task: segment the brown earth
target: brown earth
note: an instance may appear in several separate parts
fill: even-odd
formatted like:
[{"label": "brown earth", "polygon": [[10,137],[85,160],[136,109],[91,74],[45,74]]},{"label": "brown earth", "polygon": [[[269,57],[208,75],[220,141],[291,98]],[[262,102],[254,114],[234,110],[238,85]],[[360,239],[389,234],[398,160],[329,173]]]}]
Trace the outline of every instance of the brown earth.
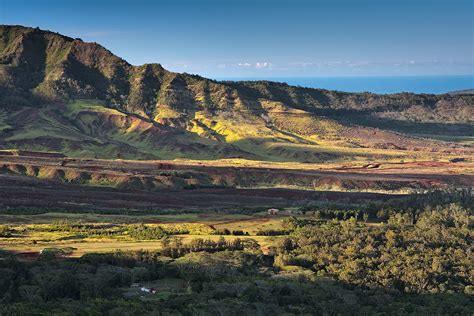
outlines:
[{"label": "brown earth", "polygon": [[[359,165],[330,165],[308,164],[291,165],[264,163],[249,166],[245,161],[240,164],[227,161],[204,162],[184,161],[134,161],[57,158],[53,157],[0,155],[0,209],[14,208],[78,211],[95,210],[127,210],[194,209],[211,209],[249,207],[285,207],[301,205],[312,201],[363,202],[369,200],[382,200],[399,197],[395,193],[403,191],[421,191],[440,188],[474,187],[474,163],[434,162],[430,161],[402,163],[376,163]],[[370,193],[366,191],[378,191],[391,194]]]},{"label": "brown earth", "polygon": [[186,161],[149,161],[78,159],[32,156],[4,156],[0,155],[0,173],[26,175],[63,182],[93,185],[104,185],[127,189],[152,191],[163,189],[180,189],[229,187],[246,188],[278,187],[283,188],[318,189],[326,185],[326,189],[341,190],[380,190],[391,191],[407,189],[429,189],[434,186],[442,188],[449,187],[472,187],[474,182],[474,162],[448,162],[426,161],[399,163],[373,163],[360,165],[312,164],[284,164],[260,163],[236,164],[231,161],[206,161],[202,162]]},{"label": "brown earth", "polygon": [[340,192],[319,192],[303,190],[275,189],[237,189],[233,188],[182,190],[163,190],[156,192],[133,190],[125,190],[116,188],[84,186],[30,177],[2,174],[0,178],[0,209],[40,210],[51,211],[96,211],[107,210],[124,212],[145,211],[154,211],[166,209],[185,209],[189,210],[210,209],[233,209],[245,207],[283,207],[298,206],[316,200],[358,203],[373,200],[383,200],[400,197],[395,195],[372,193]]}]

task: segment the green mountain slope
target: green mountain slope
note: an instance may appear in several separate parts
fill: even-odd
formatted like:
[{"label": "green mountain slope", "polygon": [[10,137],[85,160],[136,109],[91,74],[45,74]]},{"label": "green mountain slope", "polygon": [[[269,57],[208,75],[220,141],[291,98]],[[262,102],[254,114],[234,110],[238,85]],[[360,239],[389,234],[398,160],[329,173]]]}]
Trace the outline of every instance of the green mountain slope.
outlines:
[{"label": "green mountain slope", "polygon": [[373,157],[401,157],[408,151],[453,151],[470,149],[459,145],[418,138],[418,136],[468,142],[473,138],[474,98],[468,95],[422,95],[408,94],[380,95],[365,93],[358,94],[288,86],[284,84],[263,81],[255,82],[219,82],[192,75],[169,72],[157,64],[133,66],[96,43],[88,43],[47,31],[19,26],[0,26],[0,147],[59,151],[74,156],[108,158],[190,158],[194,159],[239,158],[284,161],[321,161]]}]

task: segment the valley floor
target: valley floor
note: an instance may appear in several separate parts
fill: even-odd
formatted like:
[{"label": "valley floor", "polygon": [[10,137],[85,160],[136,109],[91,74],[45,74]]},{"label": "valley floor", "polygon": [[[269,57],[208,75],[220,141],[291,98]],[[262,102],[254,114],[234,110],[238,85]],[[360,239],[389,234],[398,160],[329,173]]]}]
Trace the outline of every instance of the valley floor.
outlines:
[{"label": "valley floor", "polygon": [[[49,153],[4,151],[0,155],[0,204],[2,211],[0,222],[24,233],[0,239],[0,248],[34,256],[45,248],[71,248],[74,257],[90,252],[148,249],[152,250],[160,247],[160,240],[139,240],[119,234],[112,237],[107,234],[96,237],[85,234],[72,234],[59,231],[52,233],[45,228],[48,224],[64,221],[108,225],[120,230],[131,224],[162,225],[197,225],[201,230],[175,235],[185,243],[197,237],[215,240],[220,237],[214,233],[219,229],[242,230],[245,238],[255,239],[263,248],[268,247],[269,237],[257,235],[257,229],[282,229],[282,220],[290,216],[306,217],[300,211],[309,206],[317,208],[348,209],[380,208],[384,206],[403,203],[411,193],[421,193],[434,190],[472,188],[474,184],[474,163],[469,161],[445,161],[373,162],[338,164],[280,163],[240,160],[194,161],[189,160],[151,161],[125,160],[80,159]],[[277,208],[280,215],[270,215],[266,212],[271,208]],[[232,239],[236,236],[225,236]]]},{"label": "valley floor", "polygon": [[0,315],[37,315],[52,310],[66,315],[105,314],[112,309],[119,314],[152,314],[157,312],[188,315],[229,314],[254,315],[261,314],[290,315],[335,313],[340,314],[465,314],[472,309],[472,279],[470,275],[469,248],[472,243],[472,189],[474,185],[474,163],[467,159],[384,162],[368,161],[339,164],[278,163],[243,160],[194,161],[186,160],[151,161],[87,159],[69,158],[60,154],[11,151],[0,154],[0,270],[2,274]]}]

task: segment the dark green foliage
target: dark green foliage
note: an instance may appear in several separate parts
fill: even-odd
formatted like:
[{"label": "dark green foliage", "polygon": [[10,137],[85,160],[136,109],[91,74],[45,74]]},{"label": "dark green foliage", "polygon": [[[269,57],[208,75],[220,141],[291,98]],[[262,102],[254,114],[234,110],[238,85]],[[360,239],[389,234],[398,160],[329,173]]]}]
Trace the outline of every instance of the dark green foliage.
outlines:
[{"label": "dark green foliage", "polygon": [[160,239],[168,235],[168,234],[165,230],[160,227],[156,226],[150,227],[152,226],[138,225],[130,225],[127,229],[129,236],[137,240],[147,240]]},{"label": "dark green foliage", "polygon": [[221,229],[216,229],[214,232],[214,234],[219,235],[231,235],[231,231],[229,229],[225,228]]},{"label": "dark green foliage", "polygon": [[[416,225],[399,220],[400,213],[388,215],[388,224],[373,226],[357,223],[355,218],[341,221],[335,219],[329,222],[289,220],[293,228],[292,234],[281,238],[268,255],[263,255],[254,241],[237,239],[231,242],[222,239],[215,241],[198,239],[188,244],[182,244],[179,238],[164,238],[162,251],[119,252],[107,254],[88,254],[79,259],[59,259],[55,256],[47,260],[19,262],[10,253],[0,253],[0,315],[32,315],[48,313],[60,313],[70,315],[97,314],[118,315],[163,313],[168,314],[240,314],[244,315],[269,314],[403,314],[469,314],[474,307],[470,296],[472,292],[472,267],[469,256],[469,249],[472,242],[472,211],[455,204],[444,206],[434,206],[418,212]],[[164,277],[180,278],[186,286],[180,290],[165,293],[158,299],[151,301],[123,297],[121,288],[127,288],[132,283],[152,281],[161,283]],[[54,229],[72,229],[73,225],[58,221]],[[143,233],[143,228],[137,227],[137,231]]]},{"label": "dark green foliage", "polygon": [[442,293],[446,291],[464,292],[471,284],[471,266],[468,251],[473,239],[470,223],[471,212],[454,204],[444,207],[437,207],[420,211],[416,225],[411,225],[410,217],[405,219],[402,213],[393,214],[388,219],[388,224],[380,226],[358,225],[354,218],[342,222],[335,221],[326,225],[299,225],[290,239],[285,240],[277,247],[276,252],[282,261],[279,265],[298,265],[310,269],[319,275],[330,276],[347,283],[367,288],[388,288],[404,293]]},{"label": "dark green foliage", "polygon": [[[181,240],[176,238],[163,240],[163,248],[159,250],[159,254],[173,258],[183,257],[186,254],[196,252],[211,252],[211,253],[225,250],[232,251],[238,250],[251,249],[255,248],[255,243],[249,244],[249,240],[242,240],[238,238],[231,241],[226,241],[222,236],[218,241],[199,239],[195,239],[188,244],[182,244]],[[256,247],[258,248],[258,244]]]},{"label": "dark green foliage", "polygon": [[258,230],[256,233],[257,236],[274,236],[285,235],[289,234],[289,231],[287,230],[266,229],[263,229],[265,230],[260,229],[262,230]]},{"label": "dark green foliage", "polygon": [[[300,266],[305,272],[282,273],[272,276],[270,256],[263,255],[255,244],[239,245],[242,241],[232,243],[197,240],[188,245],[181,244],[178,239],[164,240],[165,251],[180,253],[175,259],[163,257],[163,253],[144,251],[86,255],[79,259],[25,262],[19,262],[7,254],[1,254],[0,267],[0,315],[34,315],[48,313],[72,315],[124,315],[147,314],[217,315],[316,314],[469,314],[473,307],[472,299],[466,294],[470,293],[468,259],[465,253],[472,237],[466,219],[470,214],[464,209],[453,205],[421,213],[416,227],[408,228],[397,224],[373,228],[359,226],[353,221],[336,222],[328,227],[308,224],[297,229],[294,234],[280,240],[275,258],[275,266],[282,265]],[[176,277],[185,281],[186,287],[179,291],[169,293],[151,301],[123,297],[120,288],[127,287],[133,282],[160,281],[165,277]]]},{"label": "dark green foliage", "polygon": [[[365,221],[372,220],[386,222],[389,218],[401,213],[408,217],[412,224],[415,224],[419,213],[428,208],[440,206],[445,206],[454,203],[470,209],[474,207],[473,191],[469,188],[459,189],[435,190],[430,192],[421,194],[410,194],[403,198],[387,200],[379,203],[375,203],[355,205],[337,204],[333,203],[317,204],[310,204],[299,208],[298,211],[312,216],[314,224],[323,220],[330,220],[334,219],[341,220],[345,220],[353,217],[359,221]],[[289,225],[303,226],[310,223],[298,223],[299,220],[291,219],[287,220]]]},{"label": "dark green foliage", "polygon": [[321,223],[321,221],[319,220],[315,220],[303,218],[298,218],[294,216],[293,216],[283,220],[283,225],[287,227],[289,228],[287,229],[293,230],[309,225],[317,225]]},{"label": "dark green foliage", "polygon": [[8,238],[13,236],[14,230],[12,230],[9,226],[5,225],[0,225],[0,237]]}]

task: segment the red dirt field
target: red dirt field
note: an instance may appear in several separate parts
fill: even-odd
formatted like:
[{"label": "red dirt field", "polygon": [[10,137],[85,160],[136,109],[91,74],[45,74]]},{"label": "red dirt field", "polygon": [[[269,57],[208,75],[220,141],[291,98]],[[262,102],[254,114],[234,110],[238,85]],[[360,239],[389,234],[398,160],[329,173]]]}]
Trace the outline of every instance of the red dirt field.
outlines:
[{"label": "red dirt field", "polygon": [[105,210],[128,211],[152,211],[166,209],[228,209],[244,207],[282,207],[297,206],[315,200],[346,202],[359,202],[390,199],[400,197],[396,195],[369,193],[345,192],[320,192],[301,190],[277,189],[236,189],[232,188],[181,190],[163,190],[156,192],[100,187],[84,186],[22,176],[0,175],[0,209],[23,209],[69,211],[94,211]]},{"label": "red dirt field", "polygon": [[[79,211],[107,210],[152,211],[167,209],[229,209],[243,207],[288,207],[301,205],[313,201],[328,201],[348,203],[390,199],[400,197],[396,193],[404,191],[421,191],[438,188],[474,187],[474,164],[469,162],[456,163],[448,162],[375,163],[358,165],[288,164],[257,163],[245,162],[235,163],[228,161],[205,162],[183,161],[140,161],[77,159],[53,157],[0,155],[0,209],[21,209]],[[363,191],[375,191],[391,194],[371,193]]]}]

